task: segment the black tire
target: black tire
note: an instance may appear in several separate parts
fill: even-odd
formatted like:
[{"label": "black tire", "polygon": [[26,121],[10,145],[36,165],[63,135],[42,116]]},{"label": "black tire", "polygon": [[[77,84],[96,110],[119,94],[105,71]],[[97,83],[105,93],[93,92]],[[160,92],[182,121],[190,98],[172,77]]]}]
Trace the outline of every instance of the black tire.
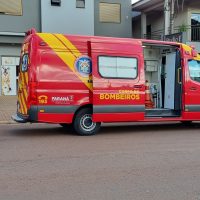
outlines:
[{"label": "black tire", "polygon": [[192,121],[181,121],[182,124],[186,126],[188,126],[192,125]]},{"label": "black tire", "polygon": [[68,130],[72,130],[73,128],[72,124],[62,123],[59,124],[65,129]]},{"label": "black tire", "polygon": [[88,108],[84,108],[79,111],[78,112],[75,117],[73,123],[73,127],[77,134],[81,135],[82,136],[89,136],[94,135],[99,131],[101,123],[99,122],[92,122],[92,109]]}]

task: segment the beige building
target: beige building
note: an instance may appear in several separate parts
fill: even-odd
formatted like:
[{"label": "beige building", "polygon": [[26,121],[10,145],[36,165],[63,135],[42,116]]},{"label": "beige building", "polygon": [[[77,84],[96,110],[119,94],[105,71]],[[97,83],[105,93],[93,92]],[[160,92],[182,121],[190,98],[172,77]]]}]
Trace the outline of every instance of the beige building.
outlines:
[{"label": "beige building", "polygon": [[194,45],[200,53],[200,1],[194,0],[140,0],[140,1],[132,5],[132,9],[135,13],[133,19],[133,38],[143,38],[161,40],[174,40],[189,44]]}]

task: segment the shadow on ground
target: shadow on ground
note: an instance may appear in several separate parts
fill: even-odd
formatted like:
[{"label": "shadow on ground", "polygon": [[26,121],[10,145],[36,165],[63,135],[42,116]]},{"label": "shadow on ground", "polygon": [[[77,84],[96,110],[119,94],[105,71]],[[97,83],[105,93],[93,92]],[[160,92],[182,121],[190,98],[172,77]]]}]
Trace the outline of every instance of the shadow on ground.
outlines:
[{"label": "shadow on ground", "polygon": [[[104,124],[101,128],[99,133],[97,134],[98,136],[108,134],[106,135],[125,134],[136,134],[142,132],[147,134],[150,133],[155,132],[159,132],[159,134],[161,134],[167,131],[167,132],[171,131],[173,133],[174,131],[178,131],[182,134],[182,131],[186,131],[191,132],[189,131],[200,129],[200,123],[194,123],[187,125],[180,123],[167,123],[162,124],[158,123],[151,124],[147,124],[141,123],[143,124],[124,124],[120,125],[114,124],[115,125]],[[46,124],[37,124],[33,125],[19,126],[15,125],[12,129],[8,131],[12,134],[16,136],[25,136],[29,137],[40,136],[50,136],[61,135],[76,136],[76,134],[73,130],[64,128],[58,125]]]}]

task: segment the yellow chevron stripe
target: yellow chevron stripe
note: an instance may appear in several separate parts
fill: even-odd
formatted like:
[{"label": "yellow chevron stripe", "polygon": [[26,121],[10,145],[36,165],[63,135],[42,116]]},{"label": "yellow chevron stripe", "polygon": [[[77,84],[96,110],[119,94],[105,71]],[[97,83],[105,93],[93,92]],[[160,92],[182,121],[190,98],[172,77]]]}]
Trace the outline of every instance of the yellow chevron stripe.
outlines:
[{"label": "yellow chevron stripe", "polygon": [[20,107],[19,105],[20,108],[19,111],[21,113],[23,113],[22,103],[21,98],[21,93],[19,93],[20,90],[21,92],[22,86],[21,87],[22,81],[22,75],[20,71],[19,78],[19,84],[18,88],[19,86],[18,92],[18,99]]},{"label": "yellow chevron stripe", "polygon": [[81,56],[81,54],[77,48],[63,35],[61,34],[55,34],[56,37],[61,40],[66,47],[70,50],[72,51],[70,52],[72,52],[75,57],[76,55],[76,59],[77,58]]},{"label": "yellow chevron stripe", "polygon": [[20,109],[22,114],[24,114],[25,113],[23,105],[22,98],[23,98],[21,93],[19,94],[19,98],[20,102],[19,100],[20,104]]},{"label": "yellow chevron stripe", "polygon": [[25,72],[24,77],[25,75],[26,87],[28,83],[28,72]]},{"label": "yellow chevron stripe", "polygon": [[[43,33],[39,33],[38,35],[57,55],[67,66],[71,69],[86,86],[92,91],[92,83],[88,83],[88,81],[89,77],[83,77],[77,72],[76,71],[74,67],[77,57],[81,56],[81,54],[79,50],[63,35],[61,34],[55,34],[55,37],[53,34]],[[67,50],[65,51],[59,51],[63,49]]]},{"label": "yellow chevron stripe", "polygon": [[25,96],[25,100],[27,100],[28,96],[27,89],[28,78],[28,74],[27,71],[24,75],[24,80],[23,91]]},{"label": "yellow chevron stripe", "polygon": [[23,94],[21,94],[21,101],[23,106],[23,110],[24,110],[23,114],[27,114],[27,110],[26,103],[24,99]]},{"label": "yellow chevron stripe", "polygon": [[19,96],[20,94],[18,92],[18,102],[20,106],[19,105],[19,109],[18,112],[21,113],[22,112],[21,109],[21,101]]},{"label": "yellow chevron stripe", "polygon": [[[25,96],[26,101],[28,96],[26,88],[27,87],[26,82],[25,78],[26,80],[25,74],[21,74],[21,81],[22,85],[21,83],[21,88],[20,88],[23,92]],[[27,74],[26,73],[26,75],[27,75]],[[27,78],[28,80],[28,77]]]},{"label": "yellow chevron stripe", "polygon": [[26,73],[27,77],[26,76],[25,78],[25,74],[21,73],[19,75],[19,90],[23,93],[18,93],[18,98],[20,106],[20,108],[19,112],[23,114],[27,114],[27,110],[26,101],[28,97],[28,96],[26,89],[26,85],[27,87],[25,80],[27,78],[28,81],[28,76]]}]

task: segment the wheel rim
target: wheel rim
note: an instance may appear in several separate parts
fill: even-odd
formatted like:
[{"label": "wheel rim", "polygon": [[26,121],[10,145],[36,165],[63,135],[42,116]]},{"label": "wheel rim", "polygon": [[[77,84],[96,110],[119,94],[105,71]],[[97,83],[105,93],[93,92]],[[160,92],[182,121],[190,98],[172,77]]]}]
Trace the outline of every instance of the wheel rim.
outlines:
[{"label": "wheel rim", "polygon": [[80,121],[80,125],[83,130],[89,132],[87,131],[92,131],[96,126],[96,122],[95,124],[92,120],[92,115],[90,114],[86,114],[83,116],[82,117]]}]

